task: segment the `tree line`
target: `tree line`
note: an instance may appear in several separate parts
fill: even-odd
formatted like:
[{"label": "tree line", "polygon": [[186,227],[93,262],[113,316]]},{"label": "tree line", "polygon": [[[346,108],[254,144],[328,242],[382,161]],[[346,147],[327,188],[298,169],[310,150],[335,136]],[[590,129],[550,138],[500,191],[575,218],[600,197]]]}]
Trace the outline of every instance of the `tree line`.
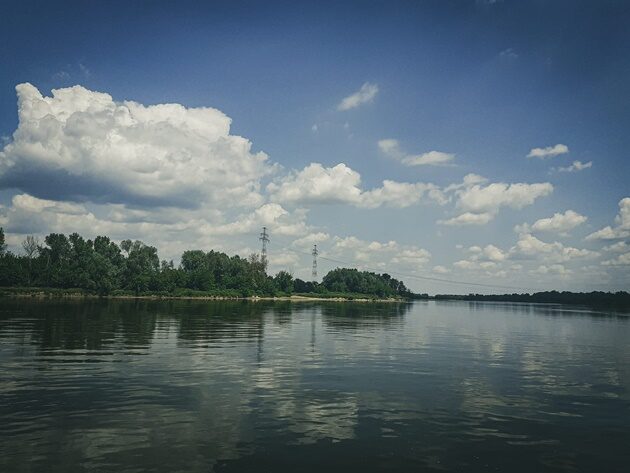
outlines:
[{"label": "tree line", "polygon": [[216,251],[188,250],[183,252],[180,264],[176,266],[173,261],[160,260],[157,249],[140,241],[123,240],[119,245],[106,236],[98,236],[92,240],[75,233],[70,234],[50,233],[42,242],[30,235],[22,243],[23,252],[16,254],[6,250],[4,230],[0,227],[0,287],[79,289],[101,295],[117,294],[198,295],[220,295],[233,297],[287,295],[295,293],[329,295],[361,295],[383,297],[411,297],[411,293],[402,282],[388,275],[342,268],[330,271],[320,283],[295,278],[287,271],[281,271],[273,276],[267,275],[267,262],[256,253],[245,258]]},{"label": "tree line", "polygon": [[619,291],[614,293],[598,291],[578,293],[567,291],[553,291],[536,292],[531,294],[527,293],[499,294],[491,295],[479,294],[457,295],[435,295],[433,299],[440,300],[490,301],[499,302],[545,303],[584,305],[595,307],[606,307],[623,309],[630,308],[630,293],[623,291]]}]

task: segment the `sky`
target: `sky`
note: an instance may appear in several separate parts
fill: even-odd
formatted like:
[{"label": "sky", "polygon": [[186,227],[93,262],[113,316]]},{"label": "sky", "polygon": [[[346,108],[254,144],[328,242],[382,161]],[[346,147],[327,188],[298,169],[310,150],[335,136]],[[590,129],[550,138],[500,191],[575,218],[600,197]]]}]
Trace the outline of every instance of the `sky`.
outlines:
[{"label": "sky", "polygon": [[296,277],[311,280],[311,249],[317,243],[319,279],[333,267],[344,266],[390,273],[417,291],[431,293],[495,293],[543,290],[630,290],[630,29],[630,4],[618,1],[441,1],[407,2],[139,2],[1,2],[0,7],[0,222],[11,250],[19,254],[25,235],[43,236],[52,232],[137,239],[157,247],[161,258],[177,262],[184,249],[218,250],[244,256],[260,251],[259,233],[266,225],[271,239],[268,248],[269,271],[289,270]]}]

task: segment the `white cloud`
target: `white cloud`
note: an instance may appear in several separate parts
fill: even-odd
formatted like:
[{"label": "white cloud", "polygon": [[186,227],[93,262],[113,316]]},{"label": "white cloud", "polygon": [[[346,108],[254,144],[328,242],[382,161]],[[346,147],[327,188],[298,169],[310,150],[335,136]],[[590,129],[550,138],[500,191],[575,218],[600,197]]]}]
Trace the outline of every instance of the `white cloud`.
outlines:
[{"label": "white cloud", "polygon": [[581,258],[595,258],[600,254],[590,250],[577,248],[566,246],[559,242],[548,243],[541,240],[530,234],[522,234],[514,247],[510,248],[510,258],[518,259],[524,257],[544,258],[548,262],[563,262]]},{"label": "white cloud", "polygon": [[476,225],[483,225],[488,223],[494,218],[494,214],[490,213],[482,213],[478,214],[469,212],[465,212],[465,213],[447,220],[438,220],[438,224],[453,226]]},{"label": "white cloud", "polygon": [[267,203],[256,209],[251,213],[237,217],[233,222],[223,224],[207,223],[198,230],[207,235],[221,235],[230,236],[255,233],[263,226],[268,227],[269,231],[276,234],[298,236],[304,235],[309,229],[305,222],[305,211],[298,210],[293,214],[291,214],[277,203]]},{"label": "white cloud", "polygon": [[460,260],[453,263],[453,267],[454,266],[461,269],[474,269],[478,267],[478,264],[474,261],[464,260]]},{"label": "white cloud", "polygon": [[509,253],[491,244],[483,247],[476,245],[470,247],[465,250],[469,255],[467,258],[454,262],[453,266],[457,268],[473,271],[480,271],[488,275],[495,276],[505,274],[501,264],[509,258]]},{"label": "white cloud", "polygon": [[509,254],[497,247],[491,244],[489,244],[482,248],[477,245],[472,246],[466,249],[466,250],[470,255],[467,261],[474,262],[500,262],[504,261],[508,258]]},{"label": "white cloud", "polygon": [[493,183],[486,186],[475,185],[460,192],[459,191],[457,207],[465,211],[478,213],[485,212],[496,213],[500,207],[505,206],[516,209],[520,209],[526,206],[532,205],[536,199],[551,194],[553,187],[550,183],[537,183],[533,184],[519,183],[510,184],[500,183]]},{"label": "white cloud", "polygon": [[490,244],[485,247],[483,251],[484,256],[491,261],[501,261],[505,260],[507,256],[505,252],[495,246]]},{"label": "white cloud", "polygon": [[184,249],[198,248],[213,249],[234,253],[240,249],[240,237],[246,241],[256,237],[262,226],[266,225],[272,235],[284,235],[294,237],[303,237],[313,231],[306,223],[306,211],[299,209],[290,212],[275,203],[264,204],[251,212],[228,220],[219,212],[206,212],[202,210],[184,210],[164,208],[154,208],[147,210],[130,209],[117,204],[89,205],[41,199],[25,194],[14,195],[10,206],[0,206],[0,224],[13,239],[20,241],[28,234],[44,235],[52,232],[67,233],[77,232],[88,238],[93,238],[98,235],[107,235],[115,239],[139,239],[158,247],[161,257],[178,259]]},{"label": "white cloud", "polygon": [[391,262],[393,263],[406,265],[411,266],[421,266],[428,262],[431,256],[431,253],[424,249],[418,248],[412,249],[405,249],[400,252],[392,258]]},{"label": "white cloud", "polygon": [[431,253],[425,249],[412,245],[402,245],[392,240],[386,242],[372,241],[365,241],[353,236],[343,237],[334,237],[332,245],[329,250],[322,249],[321,256],[339,259],[362,268],[378,269],[386,272],[394,267],[413,272],[427,263],[431,257]]},{"label": "white cloud", "polygon": [[541,265],[535,270],[531,271],[532,274],[554,275],[563,276],[567,276],[573,273],[568,269],[564,266],[560,264],[553,264],[551,265]]},{"label": "white cloud", "polygon": [[603,251],[614,252],[622,253],[626,252],[630,252],[630,244],[624,241],[620,241],[620,242],[615,243],[602,248]]},{"label": "white cloud", "polygon": [[447,163],[451,161],[455,158],[454,154],[437,151],[431,151],[418,155],[410,155],[403,158],[402,163],[408,166],[429,165],[439,165]]},{"label": "white cloud", "polygon": [[[453,263],[453,267],[463,270],[470,271],[480,276],[485,276],[493,278],[506,278],[510,273],[512,282],[526,281],[526,275],[568,276],[577,273],[572,269],[568,269],[567,265],[572,264],[580,268],[585,268],[583,260],[595,259],[600,256],[598,252],[570,247],[557,242],[549,243],[540,240],[530,234],[519,235],[519,240],[508,251],[491,244],[483,246],[476,245],[465,249],[466,257]],[[579,273],[580,277],[586,277],[587,273],[581,269]]]},{"label": "white cloud", "polygon": [[163,104],[147,106],[131,101],[115,102],[110,95],[91,91],[80,86],[52,90],[52,97],[44,97],[31,83],[17,85],[19,125],[11,140],[0,153],[0,185],[20,189],[35,196],[65,200],[85,200],[102,203],[135,203],[140,205],[190,207],[219,203],[223,206],[258,206],[264,201],[259,192],[261,179],[276,170],[263,152],[252,153],[251,143],[244,138],[230,134],[230,118],[214,108],[187,108],[178,104]]},{"label": "white cloud", "polygon": [[483,184],[489,181],[488,179],[482,176],[472,173],[468,173],[463,179],[461,183],[456,184],[452,184],[448,186],[444,189],[445,192],[449,192],[458,190],[464,188],[468,188],[473,186],[477,184]]},{"label": "white cloud", "polygon": [[281,178],[277,182],[271,183],[266,188],[274,200],[284,202],[329,203],[343,203],[358,204],[361,199],[361,191],[360,187],[361,179],[360,174],[342,163],[330,168],[326,168],[318,163],[312,163],[300,171],[295,171]]},{"label": "white cloud", "polygon": [[595,232],[594,232],[586,237],[585,240],[589,241],[598,240],[611,240],[630,237],[630,231],[623,230],[618,228],[614,228],[610,226],[607,226]]},{"label": "white cloud", "polygon": [[516,226],[514,230],[518,233],[528,233],[532,231],[537,232],[554,232],[563,235],[567,235],[569,231],[573,229],[587,221],[587,217],[580,214],[572,210],[568,210],[563,213],[555,213],[552,217],[540,219],[530,226],[526,224]]},{"label": "white cloud", "polygon": [[384,180],[382,187],[367,191],[362,194],[360,206],[368,208],[375,208],[384,205],[401,208],[410,206],[415,204],[426,198],[441,205],[445,204],[448,200],[441,190],[435,185],[428,183],[404,183],[388,180]]},{"label": "white cloud", "polygon": [[401,159],[405,155],[400,149],[398,140],[394,139],[383,139],[378,141],[378,146],[381,151],[382,152],[389,156],[397,159]]},{"label": "white cloud", "polygon": [[365,103],[371,102],[377,94],[379,90],[378,85],[367,82],[365,82],[358,91],[344,98],[339,104],[337,108],[340,111],[346,111],[357,107]]},{"label": "white cloud", "polygon": [[557,170],[560,172],[576,172],[581,171],[585,169],[591,168],[593,163],[591,161],[584,163],[580,161],[576,160],[571,165],[567,167],[559,167]]},{"label": "white cloud", "polygon": [[507,48],[499,53],[499,57],[502,59],[510,61],[516,60],[519,56],[513,48]]},{"label": "white cloud", "polygon": [[603,228],[587,236],[585,240],[610,240],[626,238],[630,237],[630,197],[626,197],[619,201],[619,212],[615,219],[616,227],[608,226]]},{"label": "white cloud", "polygon": [[299,248],[303,250],[311,250],[314,244],[319,244],[327,241],[331,238],[329,234],[324,232],[314,232],[316,233],[311,233],[301,238],[297,239],[292,242],[292,246]]},{"label": "white cloud", "polygon": [[626,252],[612,259],[604,261],[601,264],[605,266],[621,266],[630,265],[630,252]]},{"label": "white cloud", "polygon": [[[473,174],[466,176],[464,185],[450,186],[445,189],[454,189],[458,198],[456,207],[462,210],[462,214],[448,220],[441,220],[437,222],[446,225],[482,225],[487,223],[495,217],[501,207],[507,207],[518,209],[533,204],[536,199],[550,194],[553,190],[553,186],[549,183],[537,183],[533,184],[519,183],[510,184],[502,183],[493,183],[483,186],[475,183],[480,181],[481,177]],[[468,184],[465,182],[468,177]]]},{"label": "white cloud", "polygon": [[369,208],[374,208],[384,205],[395,207],[406,207],[418,203],[425,197],[440,204],[446,203],[447,199],[436,185],[423,183],[404,183],[386,180],[381,187],[366,191],[361,190],[361,179],[360,174],[342,163],[328,168],[318,163],[312,163],[300,171],[295,171],[269,184],[267,188],[272,200],[285,203],[318,203],[325,204],[340,203]]},{"label": "white cloud", "polygon": [[529,158],[534,158],[545,159],[554,157],[559,155],[568,153],[569,149],[566,145],[562,144],[556,144],[556,145],[543,148],[532,148],[527,156]]},{"label": "white cloud", "polygon": [[417,155],[413,155],[407,154],[401,150],[398,140],[392,139],[383,139],[378,142],[378,146],[381,151],[388,156],[401,161],[401,163],[407,166],[432,165],[443,165],[448,163],[455,158],[454,154],[437,151],[431,151]]},{"label": "white cloud", "polygon": [[446,274],[451,272],[450,269],[446,268],[447,267],[440,265],[438,265],[433,267],[432,271],[439,274]]}]

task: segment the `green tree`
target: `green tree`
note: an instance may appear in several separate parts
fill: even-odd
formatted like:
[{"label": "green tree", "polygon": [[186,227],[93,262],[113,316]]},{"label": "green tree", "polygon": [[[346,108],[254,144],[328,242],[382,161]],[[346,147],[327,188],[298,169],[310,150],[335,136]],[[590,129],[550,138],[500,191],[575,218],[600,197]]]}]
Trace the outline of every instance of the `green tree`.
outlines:
[{"label": "green tree", "polygon": [[7,245],[6,246],[5,240],[5,236],[4,231],[2,227],[0,227],[0,256],[2,256],[5,254]]},{"label": "green tree", "polygon": [[127,257],[125,261],[125,268],[123,274],[123,284],[125,288],[132,290],[138,295],[141,292],[148,291],[156,282],[156,277],[160,268],[160,263],[156,247],[148,246],[139,241],[124,240],[121,244],[121,248],[127,253]]},{"label": "green tree", "polygon": [[294,289],[294,283],[293,276],[289,272],[285,271],[279,271],[274,278],[274,282],[277,289],[287,294],[291,294]]},{"label": "green tree", "polygon": [[191,289],[207,291],[214,287],[214,275],[211,268],[209,256],[200,250],[191,250],[183,252],[181,260],[181,267],[186,276],[186,287]]}]

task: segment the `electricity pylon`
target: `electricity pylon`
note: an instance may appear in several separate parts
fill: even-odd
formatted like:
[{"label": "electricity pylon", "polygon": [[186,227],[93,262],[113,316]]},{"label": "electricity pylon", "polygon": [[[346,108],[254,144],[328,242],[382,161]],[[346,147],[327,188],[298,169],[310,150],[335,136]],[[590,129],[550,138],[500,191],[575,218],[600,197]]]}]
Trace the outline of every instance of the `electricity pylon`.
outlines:
[{"label": "electricity pylon", "polygon": [[315,282],[317,279],[317,256],[318,254],[317,245],[315,244],[311,253],[313,257],[312,268],[312,280]]},{"label": "electricity pylon", "polygon": [[263,227],[263,231],[260,234],[259,240],[263,241],[262,242],[261,258],[261,262],[266,266],[267,262],[267,244],[270,240],[267,231],[266,227]]}]

